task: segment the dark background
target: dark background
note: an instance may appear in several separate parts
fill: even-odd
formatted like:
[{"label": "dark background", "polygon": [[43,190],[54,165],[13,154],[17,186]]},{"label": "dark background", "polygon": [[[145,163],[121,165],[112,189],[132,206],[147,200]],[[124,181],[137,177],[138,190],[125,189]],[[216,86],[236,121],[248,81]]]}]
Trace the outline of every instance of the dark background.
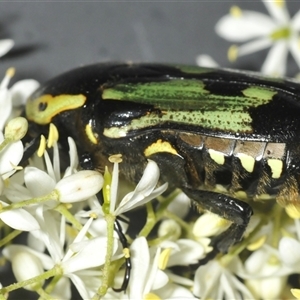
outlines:
[{"label": "dark background", "polygon": [[[122,61],[171,62],[189,64],[195,64],[195,59],[198,54],[210,54],[221,66],[255,70],[259,70],[267,51],[263,51],[243,57],[233,64],[227,61],[227,49],[231,44],[216,35],[214,28],[215,24],[223,15],[227,14],[232,5],[237,5],[243,9],[256,10],[268,14],[264,4],[260,1],[212,1],[80,1],[0,1],[0,39],[11,38],[16,42],[15,47],[6,55],[0,59],[0,79],[4,74],[5,70],[12,66],[16,68],[15,80],[26,78],[34,78],[42,82],[53,76],[80,65],[103,61]],[[288,1],[287,5],[292,16],[300,7],[300,2],[296,1]],[[292,68],[291,76],[296,73],[297,69],[293,60],[291,60]]]}]

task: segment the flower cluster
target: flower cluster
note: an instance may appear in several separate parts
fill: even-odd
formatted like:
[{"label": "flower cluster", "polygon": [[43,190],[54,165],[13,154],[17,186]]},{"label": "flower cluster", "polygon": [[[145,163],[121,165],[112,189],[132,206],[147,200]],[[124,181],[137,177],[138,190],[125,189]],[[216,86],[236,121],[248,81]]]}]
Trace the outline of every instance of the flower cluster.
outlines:
[{"label": "flower cluster", "polygon": [[[0,284],[0,298],[4,299],[16,289],[23,288],[34,292],[44,299],[72,299],[72,285],[83,299],[259,299],[300,298],[299,284],[290,280],[299,275],[300,261],[300,233],[299,212],[289,214],[277,204],[268,201],[268,215],[259,203],[252,205],[255,212],[241,242],[231,248],[228,254],[220,254],[210,261],[205,260],[212,251],[211,241],[230,226],[229,222],[209,212],[190,214],[190,199],[180,191],[176,190],[165,196],[168,184],[159,184],[160,171],[155,161],[149,160],[142,176],[135,188],[119,180],[119,167],[123,158],[117,153],[109,158],[113,168],[102,174],[97,171],[81,170],[79,166],[76,145],[72,138],[68,138],[69,150],[69,164],[63,169],[58,146],[54,141],[51,151],[43,150],[24,163],[23,156],[26,151],[21,140],[26,135],[28,124],[26,120],[19,116],[26,99],[38,86],[38,82],[31,80],[22,80],[9,87],[15,69],[8,69],[0,85],[0,219],[2,262],[10,264],[16,281],[5,287]],[[296,61],[300,66],[300,57],[298,49],[298,32],[300,28],[300,16],[298,12],[291,21],[282,1],[263,1],[274,19],[258,13],[232,8],[231,13],[220,20],[216,27],[218,34],[234,42],[252,41],[243,45],[230,47],[229,54],[230,60],[266,47],[272,47],[263,68],[266,73],[285,74],[285,61],[288,50],[292,53]],[[147,213],[143,227],[131,233],[129,229],[140,216],[140,209]],[[0,56],[4,55],[13,45],[12,40],[1,40],[0,45]],[[18,244],[14,239],[25,232],[22,243]],[[208,57],[204,57],[208,65],[216,64]],[[126,285],[126,292],[117,290]],[[129,280],[124,276],[130,273]]]}]

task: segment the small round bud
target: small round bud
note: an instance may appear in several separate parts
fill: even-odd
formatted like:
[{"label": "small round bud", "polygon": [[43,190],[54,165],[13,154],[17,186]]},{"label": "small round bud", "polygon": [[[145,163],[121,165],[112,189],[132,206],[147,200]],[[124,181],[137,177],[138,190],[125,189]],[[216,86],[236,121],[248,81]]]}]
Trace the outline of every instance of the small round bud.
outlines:
[{"label": "small round bud", "polygon": [[26,119],[22,117],[18,117],[9,121],[5,128],[5,138],[13,141],[17,141],[23,138],[25,135],[28,129],[28,123]]}]

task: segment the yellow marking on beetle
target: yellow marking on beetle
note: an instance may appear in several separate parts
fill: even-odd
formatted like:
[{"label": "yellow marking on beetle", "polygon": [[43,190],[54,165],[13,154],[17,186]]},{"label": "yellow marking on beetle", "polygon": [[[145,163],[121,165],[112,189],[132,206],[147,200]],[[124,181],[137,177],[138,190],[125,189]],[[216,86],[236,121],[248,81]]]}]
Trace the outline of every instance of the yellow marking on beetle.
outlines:
[{"label": "yellow marking on beetle", "polygon": [[255,163],[255,159],[251,156],[247,155],[243,153],[238,153],[237,156],[240,160],[241,164],[245,170],[251,173],[253,172]]},{"label": "yellow marking on beetle", "polygon": [[225,157],[223,153],[212,149],[209,149],[208,152],[210,156],[210,158],[216,162],[217,164],[222,165],[225,163]]},{"label": "yellow marking on beetle", "polygon": [[50,123],[49,129],[49,133],[47,143],[47,147],[50,148],[58,141],[59,135],[57,127],[52,123]]},{"label": "yellow marking on beetle", "polygon": [[178,155],[178,152],[174,149],[170,143],[166,141],[162,141],[162,139],[159,139],[146,148],[144,151],[145,156],[148,157],[153,154],[161,152],[167,152],[176,155]]},{"label": "yellow marking on beetle", "polygon": [[244,191],[238,191],[234,193],[234,197],[235,197],[241,200],[241,199],[244,200],[248,198],[247,193]]},{"label": "yellow marking on beetle", "polygon": [[69,110],[75,109],[83,106],[86,100],[86,96],[81,94],[75,95],[66,94],[55,96],[49,95],[51,94],[47,94],[35,99],[29,99],[26,105],[26,114],[28,119],[38,124],[43,125],[49,124],[54,116],[64,111]]},{"label": "yellow marking on beetle", "polygon": [[89,124],[87,124],[85,128],[85,131],[88,138],[93,144],[97,144],[98,142],[98,137],[92,130],[92,126]]},{"label": "yellow marking on beetle", "polygon": [[38,147],[37,153],[38,157],[42,157],[42,156],[44,153],[46,149],[46,139],[44,135],[41,135],[40,140],[39,149]]},{"label": "yellow marking on beetle", "polygon": [[281,174],[283,170],[283,164],[282,160],[278,159],[268,159],[267,162],[271,169],[272,174],[272,178],[280,178]]},{"label": "yellow marking on beetle", "polygon": [[269,194],[264,193],[264,194],[255,195],[254,200],[273,200],[274,198],[275,197]]}]

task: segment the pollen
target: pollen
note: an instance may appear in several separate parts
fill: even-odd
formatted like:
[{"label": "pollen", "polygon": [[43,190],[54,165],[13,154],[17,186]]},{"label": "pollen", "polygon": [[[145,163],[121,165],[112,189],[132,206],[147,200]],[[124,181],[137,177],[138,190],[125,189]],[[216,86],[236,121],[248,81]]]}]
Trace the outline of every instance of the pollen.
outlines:
[{"label": "pollen", "polygon": [[233,45],[229,47],[227,55],[229,61],[232,62],[236,61],[236,60],[238,56],[238,47],[235,45]]},{"label": "pollen", "polygon": [[232,6],[230,9],[230,13],[233,17],[238,18],[240,18],[242,15],[242,10],[237,6]]}]

